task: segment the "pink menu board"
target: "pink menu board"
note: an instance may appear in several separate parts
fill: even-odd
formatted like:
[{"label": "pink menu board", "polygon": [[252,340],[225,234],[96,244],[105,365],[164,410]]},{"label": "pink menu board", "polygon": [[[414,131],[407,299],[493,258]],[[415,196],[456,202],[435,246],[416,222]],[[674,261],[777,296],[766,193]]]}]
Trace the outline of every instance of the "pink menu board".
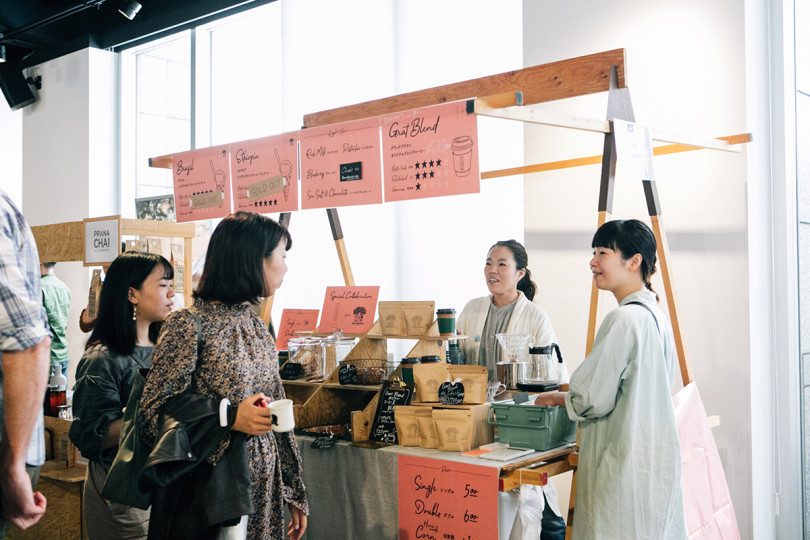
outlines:
[{"label": "pink menu board", "polygon": [[278,350],[287,350],[287,344],[289,340],[294,337],[296,332],[302,332],[307,331],[314,332],[316,329],[319,312],[318,310],[299,309],[284,309],[282,312],[281,320],[277,330],[276,346]]},{"label": "pink menu board", "polygon": [[499,468],[490,466],[477,465],[406,455],[398,455],[397,476],[399,536],[400,540],[427,539],[485,540],[498,538],[498,496]]},{"label": "pink menu board", "polygon": [[327,287],[318,332],[323,333],[331,333],[340,328],[344,334],[350,335],[365,334],[372,325],[375,319],[376,307],[379,290],[379,286],[337,286]]},{"label": "pink menu board", "polygon": [[385,201],[395,201],[480,192],[480,182],[476,115],[466,113],[466,102],[455,102],[446,104],[382,116],[382,132]]},{"label": "pink menu board", "polygon": [[288,133],[230,144],[231,168],[233,173],[234,201],[234,209],[262,213],[294,211],[298,210],[297,153],[298,132]]},{"label": "pink menu board", "polygon": [[307,129],[300,131],[301,189],[301,209],[319,208],[382,203],[381,184],[379,118],[358,121]]},{"label": "pink menu board", "polygon": [[228,146],[224,145],[185,152],[172,155],[172,161],[176,223],[224,217],[231,213],[231,182]]}]

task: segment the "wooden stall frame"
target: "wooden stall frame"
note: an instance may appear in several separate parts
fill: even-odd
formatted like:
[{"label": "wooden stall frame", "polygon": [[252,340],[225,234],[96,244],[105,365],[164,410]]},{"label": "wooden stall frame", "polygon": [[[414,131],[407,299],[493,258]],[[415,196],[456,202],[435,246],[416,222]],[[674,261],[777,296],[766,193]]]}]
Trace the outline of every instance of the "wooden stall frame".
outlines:
[{"label": "wooden stall frame", "polygon": [[[306,115],[303,127],[314,127],[334,123],[351,121],[459,100],[473,100],[467,106],[471,113],[507,119],[604,133],[603,155],[482,173],[482,179],[593,164],[602,162],[602,171],[596,225],[601,226],[611,216],[616,160],[613,119],[635,121],[626,81],[624,48],[608,51],[372,101]],[[658,253],[679,360],[679,365],[684,385],[692,380],[679,319],[667,244],[661,217],[660,205],[654,180],[646,178],[642,183],[654,234],[658,243]],[[517,107],[590,94],[608,90],[608,108],[606,121],[558,115]],[[505,466],[502,470],[502,488],[527,483],[545,484],[548,476],[576,468],[578,457],[574,448],[565,451],[559,458],[542,464],[527,462],[516,468]],[[700,138],[651,128],[654,139],[675,144],[656,147],[653,155],[663,155],[702,148],[738,152],[734,145],[752,141],[749,133],[712,139]],[[590,352],[595,332],[599,291],[592,285],[586,350]],[[150,159],[151,166],[171,167],[171,155]],[[567,536],[570,537],[575,495],[575,480],[572,484]]]},{"label": "wooden stall frame", "polygon": [[[84,223],[93,221],[118,219],[119,241],[119,254],[120,252],[120,236],[135,236],[147,238],[182,238],[184,245],[184,265],[185,271],[184,304],[190,307],[192,300],[191,294],[192,240],[196,233],[194,223],[178,224],[172,221],[160,221],[129,219],[118,216],[109,216],[100,218],[88,218],[82,221],[51,224],[31,227],[37,245],[40,261],[59,262],[84,261]],[[100,262],[89,266],[101,266]]]}]

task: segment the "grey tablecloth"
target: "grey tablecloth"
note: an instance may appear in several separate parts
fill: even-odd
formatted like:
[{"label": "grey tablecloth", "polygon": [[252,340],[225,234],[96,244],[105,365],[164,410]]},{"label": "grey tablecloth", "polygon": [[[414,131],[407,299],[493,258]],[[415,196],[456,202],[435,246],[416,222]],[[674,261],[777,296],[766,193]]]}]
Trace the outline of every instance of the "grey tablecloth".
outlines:
[{"label": "grey tablecloth", "polygon": [[[344,539],[371,540],[394,540],[398,538],[397,456],[401,453],[439,459],[447,459],[480,465],[500,467],[496,462],[461,456],[457,453],[393,446],[378,450],[356,447],[342,441],[329,450],[318,450],[310,447],[314,438],[299,436],[297,440],[303,461],[305,482],[310,508],[306,540],[340,540]],[[499,493],[498,515],[500,538],[508,538],[517,508],[517,497],[515,493]]]}]

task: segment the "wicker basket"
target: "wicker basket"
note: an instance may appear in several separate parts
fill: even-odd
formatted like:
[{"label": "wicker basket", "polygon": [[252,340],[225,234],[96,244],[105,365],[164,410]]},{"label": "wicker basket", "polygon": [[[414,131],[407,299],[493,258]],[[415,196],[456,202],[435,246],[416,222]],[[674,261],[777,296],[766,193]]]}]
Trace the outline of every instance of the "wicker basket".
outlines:
[{"label": "wicker basket", "polygon": [[386,360],[380,359],[353,359],[351,360],[341,360],[340,365],[354,365],[357,371],[357,384],[366,385],[374,385],[381,384],[389,378],[391,374],[395,371],[398,365],[397,363],[390,363]]}]

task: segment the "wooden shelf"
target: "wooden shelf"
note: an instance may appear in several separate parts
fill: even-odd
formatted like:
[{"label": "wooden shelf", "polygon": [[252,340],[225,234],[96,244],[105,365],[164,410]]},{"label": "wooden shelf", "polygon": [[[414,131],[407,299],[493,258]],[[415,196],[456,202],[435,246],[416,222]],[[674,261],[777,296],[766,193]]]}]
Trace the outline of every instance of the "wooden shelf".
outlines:
[{"label": "wooden shelf", "polygon": [[[304,428],[330,424],[351,423],[353,441],[368,441],[372,421],[383,385],[341,385],[338,377],[339,367],[336,367],[323,382],[319,383],[300,380],[282,380],[290,398],[298,402],[293,406],[296,428]],[[438,322],[434,319],[423,335],[389,336],[381,333],[382,328],[379,319],[375,322],[366,334],[363,334],[344,360],[361,360],[368,359],[387,360],[387,339],[410,339],[418,341],[407,356],[416,356],[437,355],[444,358],[447,339],[438,333]],[[401,368],[397,367],[388,377],[389,381],[401,376]]]},{"label": "wooden shelf", "polygon": [[365,391],[368,392],[377,392],[381,390],[382,386],[381,384],[373,385],[346,384],[334,383],[324,383],[322,387],[327,388],[343,390]]}]

